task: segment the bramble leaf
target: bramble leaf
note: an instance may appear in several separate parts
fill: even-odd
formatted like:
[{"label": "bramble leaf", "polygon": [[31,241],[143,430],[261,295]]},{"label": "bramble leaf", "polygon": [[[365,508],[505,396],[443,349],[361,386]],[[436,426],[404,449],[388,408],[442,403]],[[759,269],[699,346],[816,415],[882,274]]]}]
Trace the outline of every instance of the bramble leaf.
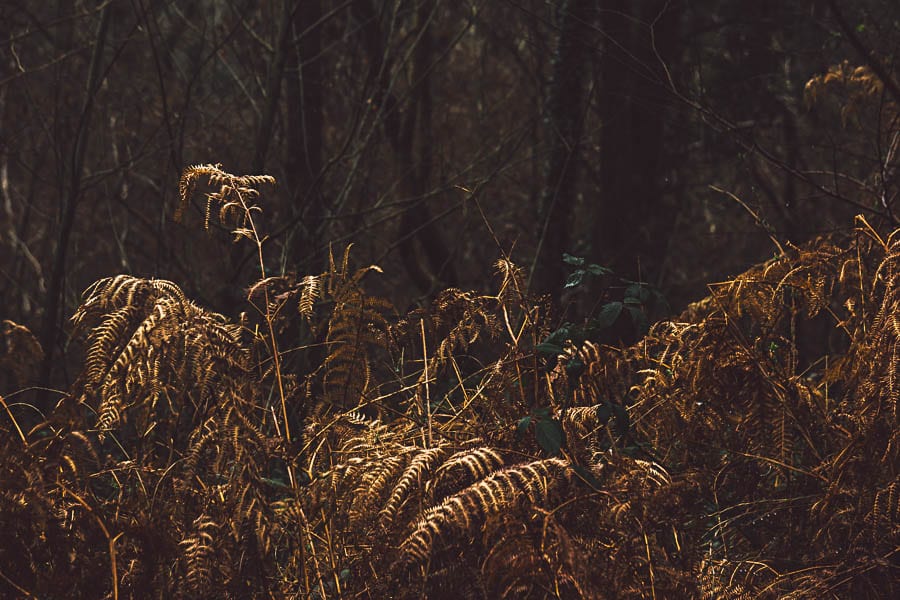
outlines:
[{"label": "bramble leaf", "polygon": [[570,265],[577,266],[583,266],[585,262],[585,259],[581,257],[577,257],[564,252],[563,257],[563,262]]},{"label": "bramble leaf", "polygon": [[592,322],[593,325],[599,329],[606,329],[612,326],[619,317],[623,309],[624,305],[622,302],[610,302],[603,306],[596,317]]},{"label": "bramble leaf", "polygon": [[536,440],[543,450],[552,456],[557,455],[561,449],[564,437],[564,433],[562,425],[558,419],[542,419],[536,423],[535,430]]}]

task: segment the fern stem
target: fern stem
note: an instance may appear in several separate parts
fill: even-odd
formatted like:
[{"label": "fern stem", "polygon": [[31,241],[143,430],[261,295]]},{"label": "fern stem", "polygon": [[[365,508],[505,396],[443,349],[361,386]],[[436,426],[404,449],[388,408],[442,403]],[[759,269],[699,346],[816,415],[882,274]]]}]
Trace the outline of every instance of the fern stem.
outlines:
[{"label": "fern stem", "polygon": [[104,522],[96,512],[85,500],[62,484],[58,483],[60,489],[71,496],[94,518],[108,542],[108,548],[110,556],[112,584],[112,596],[113,600],[118,600],[118,578],[116,542],[124,535],[124,531],[112,537],[109,530]]},{"label": "fern stem", "polygon": [[430,448],[433,443],[432,421],[430,397],[429,378],[429,364],[427,352],[427,345],[425,333],[424,318],[420,322],[422,340],[424,371],[425,403],[424,411],[427,425],[427,438],[424,440],[426,447]]},{"label": "fern stem", "polygon": [[[284,436],[286,441],[290,442],[291,438],[281,366],[280,355],[274,330],[274,316],[271,311],[271,306],[267,285],[264,289],[265,312],[264,317],[267,325],[269,340],[282,411],[282,416],[284,423]],[[253,240],[256,245],[261,279],[266,279],[263,249],[264,240],[259,237],[258,230],[253,219],[252,213],[242,193],[238,192],[239,197],[253,236]],[[288,469],[292,487],[294,486],[294,481],[292,470]]]},{"label": "fern stem", "polygon": [[0,403],[2,405],[13,424],[25,448],[29,447],[28,446],[28,442],[19,424],[10,410],[5,400],[1,394],[0,397]]}]

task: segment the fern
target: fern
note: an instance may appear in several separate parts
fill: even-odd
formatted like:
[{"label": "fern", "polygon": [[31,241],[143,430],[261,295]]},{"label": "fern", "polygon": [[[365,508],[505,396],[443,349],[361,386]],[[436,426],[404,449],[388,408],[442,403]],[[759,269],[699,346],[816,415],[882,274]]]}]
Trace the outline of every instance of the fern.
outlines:
[{"label": "fern", "polygon": [[307,319],[311,319],[313,312],[313,307],[316,300],[321,297],[321,278],[317,276],[305,276],[300,283],[300,292],[298,304],[298,310],[299,314]]},{"label": "fern", "polygon": [[462,539],[474,534],[488,516],[507,510],[522,498],[537,506],[547,502],[553,492],[570,481],[571,477],[567,462],[561,459],[546,459],[500,470],[453,495],[425,512],[415,529],[401,547],[402,560],[413,563],[425,561],[437,543],[448,543],[451,538]]},{"label": "fern", "polygon": [[[142,434],[150,424],[150,414],[164,410],[179,410],[185,405],[204,406],[210,401],[223,379],[245,377],[249,355],[241,342],[239,328],[229,324],[219,315],[201,309],[186,299],[179,288],[169,281],[146,280],[120,275],[98,281],[85,292],[84,301],[72,319],[77,329],[91,328],[81,383],[83,399],[97,397],[98,427],[102,432],[114,429],[126,411],[143,413],[137,425]],[[163,407],[164,398],[170,404],[175,400],[176,406]]]},{"label": "fern", "polygon": [[423,486],[423,478],[428,476],[435,466],[448,452],[444,447],[438,447],[421,450],[408,462],[403,472],[395,483],[388,499],[379,514],[379,520],[382,526],[387,526],[393,521],[402,503],[406,501],[414,490]]},{"label": "fern", "polygon": [[209,186],[218,186],[218,190],[207,194],[207,200],[205,212],[204,228],[208,230],[212,207],[219,206],[219,220],[223,225],[234,224],[236,237],[247,235],[253,227],[250,221],[253,207],[250,202],[260,194],[256,188],[261,185],[273,185],[276,179],[268,175],[237,176],[223,171],[220,164],[213,165],[207,164],[192,166],[184,170],[179,183],[179,203],[174,216],[176,222],[180,221],[200,179],[205,177]]},{"label": "fern", "polygon": [[[0,517],[7,567],[0,569],[1,593],[11,596],[139,596],[148,590],[175,597],[391,597],[738,598],[893,597],[895,591],[900,487],[897,422],[900,289],[900,236],[880,234],[862,220],[854,235],[820,238],[710,288],[710,295],[671,322],[656,324],[635,346],[569,345],[547,366],[533,350],[550,332],[549,308],[524,296],[520,271],[506,259],[497,265],[501,284],[496,296],[448,289],[429,306],[394,318],[392,306],[365,291],[366,268],[351,268],[348,249],[319,276],[261,278],[247,294],[269,331],[256,335],[189,301],[175,283],[117,275],[90,286],[72,321],[86,341],[81,373],[48,419],[29,431],[17,418],[23,404],[4,397],[0,423]],[[254,236],[251,187],[263,179],[240,179],[202,166],[182,180],[184,198],[203,180],[221,188],[207,199],[240,235]],[[321,329],[327,350],[308,372],[280,372],[279,327],[294,319]],[[518,431],[524,415],[557,423],[562,428],[558,457],[547,458],[533,438]],[[4,322],[3,357],[30,354],[25,330]]]},{"label": "fern", "polygon": [[23,387],[34,375],[34,366],[40,363],[43,359],[43,351],[36,338],[28,328],[9,320],[3,320],[0,326],[0,371],[11,374],[10,386]]},{"label": "fern", "polygon": [[333,255],[330,256],[330,269],[327,275],[327,292],[334,305],[327,332],[328,357],[325,362],[324,397],[327,406],[344,410],[356,408],[366,402],[371,380],[371,349],[383,346],[383,336],[378,333],[385,329],[387,324],[384,314],[392,308],[386,300],[366,296],[358,285],[365,273],[379,268],[371,266],[360,269],[351,274],[348,267],[350,246],[345,251],[340,266],[336,265]]},{"label": "fern", "polygon": [[197,595],[203,595],[213,587],[213,577],[219,566],[216,560],[214,545],[218,536],[218,526],[215,521],[206,516],[201,515],[194,521],[192,534],[178,543],[183,549],[187,571],[185,576],[188,590]]}]

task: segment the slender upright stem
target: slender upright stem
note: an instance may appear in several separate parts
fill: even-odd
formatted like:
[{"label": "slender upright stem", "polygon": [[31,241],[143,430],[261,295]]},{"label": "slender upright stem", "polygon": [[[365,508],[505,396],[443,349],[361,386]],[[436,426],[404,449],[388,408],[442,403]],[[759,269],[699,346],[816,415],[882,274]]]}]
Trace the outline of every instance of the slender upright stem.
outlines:
[{"label": "slender upright stem", "polygon": [[[273,325],[274,317],[271,312],[271,308],[269,296],[268,287],[264,286],[265,315],[264,315],[267,326],[270,345],[284,423],[284,432],[285,440],[290,442],[291,438],[280,359],[280,353],[278,347]],[[258,231],[253,220],[252,212],[243,195],[239,193],[241,203],[247,217],[257,249],[257,254],[261,279],[266,277],[263,251],[263,245],[264,239],[259,237]]]}]

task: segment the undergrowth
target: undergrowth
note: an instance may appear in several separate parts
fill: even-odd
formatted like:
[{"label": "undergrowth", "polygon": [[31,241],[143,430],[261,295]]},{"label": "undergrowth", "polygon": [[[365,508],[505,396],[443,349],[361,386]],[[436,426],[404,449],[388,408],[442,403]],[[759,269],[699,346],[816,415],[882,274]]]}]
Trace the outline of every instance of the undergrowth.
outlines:
[{"label": "undergrowth", "polygon": [[[206,210],[257,246],[262,278],[247,293],[248,315],[238,324],[191,302],[174,282],[119,275],[92,284],[71,322],[86,349],[81,375],[50,414],[32,429],[23,426],[24,394],[3,399],[0,432],[0,596],[37,598],[880,598],[895,597],[900,543],[897,416],[900,325],[900,237],[878,232],[861,219],[856,230],[797,248],[709,289],[709,296],[670,321],[657,322],[634,346],[616,347],[588,339],[560,340],[547,302],[527,296],[521,270],[506,257],[497,262],[496,293],[445,289],[428,308],[400,314],[386,300],[366,293],[366,278],[379,276],[377,266],[354,267],[350,247],[332,255],[327,271],[315,275],[266,277],[256,225],[258,186],[273,182],[267,177],[238,177],[208,165],[189,169],[182,180],[182,210],[199,184],[210,184]],[[23,386],[41,351],[26,328],[4,322],[0,359],[10,380]],[[560,345],[548,361],[546,339]]]}]

